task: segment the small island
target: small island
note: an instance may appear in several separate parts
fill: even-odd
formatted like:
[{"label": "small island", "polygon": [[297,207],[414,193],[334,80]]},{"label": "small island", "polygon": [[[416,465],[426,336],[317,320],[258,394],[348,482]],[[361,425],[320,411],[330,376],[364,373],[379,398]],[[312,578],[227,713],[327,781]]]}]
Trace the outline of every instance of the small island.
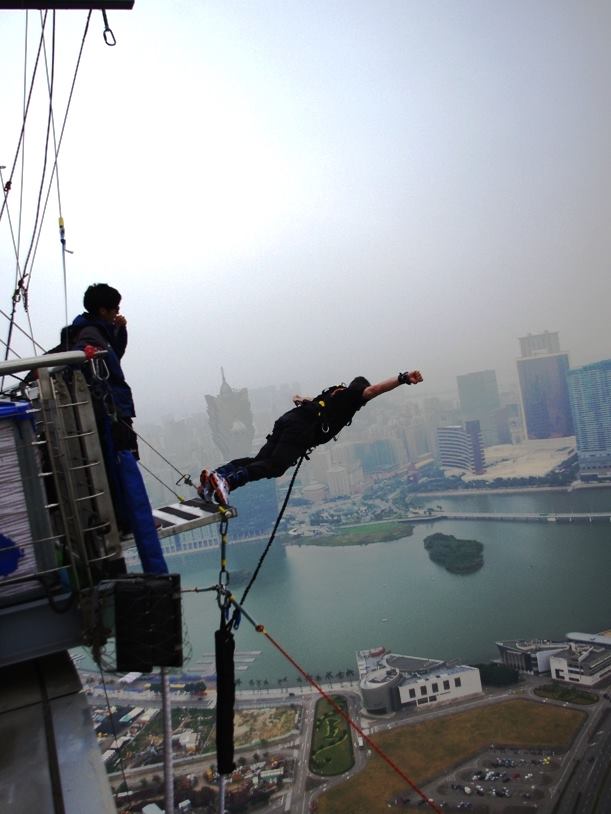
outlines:
[{"label": "small island", "polygon": [[461,575],[474,573],[481,569],[484,563],[483,554],[483,544],[475,540],[459,539],[454,536],[441,533],[436,533],[425,537],[424,544],[432,561],[446,568],[448,572]]}]

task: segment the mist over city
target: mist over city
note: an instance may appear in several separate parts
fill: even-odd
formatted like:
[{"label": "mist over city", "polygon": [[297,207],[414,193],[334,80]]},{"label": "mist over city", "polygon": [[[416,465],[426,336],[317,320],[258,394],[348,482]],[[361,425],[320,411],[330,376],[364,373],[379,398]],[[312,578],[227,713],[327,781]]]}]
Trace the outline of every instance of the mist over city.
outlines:
[{"label": "mist over city", "polygon": [[[67,246],[67,318],[82,311],[82,293],[91,282],[106,281],[120,289],[131,338],[124,365],[137,398],[138,415],[145,420],[200,409],[205,393],[217,392],[221,364],[234,385],[249,388],[298,381],[307,393],[361,373],[373,381],[405,367],[422,369],[428,394],[449,390],[458,374],[494,368],[502,384],[514,381],[519,336],[557,330],[575,366],[611,356],[607,311],[609,272],[610,115],[607,100],[609,6],[605,3],[393,2],[224,4],[150,1],[111,15],[117,46],[111,50],[103,42],[99,12],[94,17],[72,103],[59,163]],[[29,307],[35,338],[46,348],[54,346],[66,316],[56,219],[47,215],[31,277]],[[57,105],[65,101],[83,24],[76,14],[59,16],[56,38],[66,44],[57,67]],[[18,82],[4,84],[0,163],[10,166],[21,120]],[[2,22],[7,35],[1,58],[3,76],[14,75],[22,67],[20,14],[5,11]],[[28,129],[28,153],[35,167],[41,160],[46,107],[32,109],[42,126]],[[11,269],[10,239],[6,230],[1,259]],[[9,305],[14,285],[6,273],[3,300]],[[26,206],[22,230],[32,228]],[[27,329],[21,304],[16,319]],[[32,350],[23,336],[22,355]]]},{"label": "mist over city", "polygon": [[[109,1],[105,10],[0,11],[0,251],[4,361],[0,436],[0,607],[7,619],[0,643],[0,683],[13,689],[0,724],[39,703],[22,697],[24,663],[67,691],[72,713],[43,740],[37,719],[21,720],[1,774],[22,810],[46,810],[47,774],[79,802],[60,801],[67,814],[247,811],[325,814],[449,809],[477,814],[600,814],[611,809],[611,610],[609,599],[611,496],[611,152],[611,4],[603,0],[292,0],[134,0]],[[65,325],[62,350],[86,351],[44,366]],[[47,760],[29,747],[43,741],[57,752]]]}]

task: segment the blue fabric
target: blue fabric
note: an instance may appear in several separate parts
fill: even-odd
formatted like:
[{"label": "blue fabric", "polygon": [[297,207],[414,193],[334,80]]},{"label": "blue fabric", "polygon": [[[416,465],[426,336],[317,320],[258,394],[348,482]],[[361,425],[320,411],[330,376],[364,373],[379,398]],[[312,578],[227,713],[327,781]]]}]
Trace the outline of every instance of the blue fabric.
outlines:
[{"label": "blue fabric", "polygon": [[127,508],[139,556],[145,573],[160,574],[168,573],[168,568],[163,555],[146,489],[137,462],[130,451],[121,451],[117,453],[118,467],[122,496]]},{"label": "blue fabric", "polygon": [[0,576],[6,576],[16,571],[19,559],[23,556],[23,553],[12,539],[0,533]]}]

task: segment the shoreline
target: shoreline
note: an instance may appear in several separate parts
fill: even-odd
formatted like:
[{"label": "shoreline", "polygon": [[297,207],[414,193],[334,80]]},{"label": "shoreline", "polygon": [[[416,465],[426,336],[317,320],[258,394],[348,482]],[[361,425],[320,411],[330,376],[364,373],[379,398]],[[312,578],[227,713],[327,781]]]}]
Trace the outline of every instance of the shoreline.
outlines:
[{"label": "shoreline", "polygon": [[607,483],[598,483],[562,486],[532,486],[510,487],[480,487],[457,489],[452,489],[418,493],[414,493],[414,497],[436,497],[453,496],[491,494],[507,494],[541,492],[563,492],[568,493],[586,491],[592,489],[607,489],[611,490],[611,482]]}]

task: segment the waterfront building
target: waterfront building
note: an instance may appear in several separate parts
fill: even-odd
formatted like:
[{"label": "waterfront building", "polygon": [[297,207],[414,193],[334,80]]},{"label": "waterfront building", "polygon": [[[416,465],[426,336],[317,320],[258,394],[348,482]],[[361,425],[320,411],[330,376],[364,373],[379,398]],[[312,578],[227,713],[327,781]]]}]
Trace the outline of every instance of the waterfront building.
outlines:
[{"label": "waterfront building", "polygon": [[496,645],[499,650],[502,663],[506,666],[535,676],[550,672],[550,657],[566,648],[566,641],[555,642],[547,639],[531,639],[529,640],[517,640],[497,641]]},{"label": "waterfront building", "polygon": [[517,364],[522,404],[528,439],[540,439],[569,436],[573,434],[573,423],[568,392],[567,375],[569,368],[568,354],[559,351],[558,333],[546,333],[538,335],[531,335],[520,339],[522,357],[517,360]]},{"label": "waterfront building", "polygon": [[598,362],[568,371],[568,392],[575,430],[580,478],[585,481],[611,479],[611,359]]},{"label": "waterfront building", "polygon": [[550,659],[550,671],[553,679],[591,687],[611,677],[611,647],[591,644],[582,644],[571,642],[568,647],[554,654]]},{"label": "waterfront building", "polygon": [[438,427],[437,432],[437,444],[439,452],[439,459],[442,467],[455,469],[476,474],[482,474],[485,470],[485,456],[481,434],[479,421],[471,420],[462,425],[457,425]]},{"label": "waterfront building", "polygon": [[451,703],[457,700],[481,694],[482,690],[479,670],[473,667],[437,660],[387,653],[383,647],[372,650],[358,651],[357,656],[357,665],[359,673],[360,688],[364,706],[368,712],[381,714],[409,708],[418,709],[426,706]]},{"label": "waterfront building", "polygon": [[510,442],[509,430],[506,412],[502,409],[495,370],[486,370],[457,376],[457,381],[461,411],[463,420],[479,420],[484,447]]}]

